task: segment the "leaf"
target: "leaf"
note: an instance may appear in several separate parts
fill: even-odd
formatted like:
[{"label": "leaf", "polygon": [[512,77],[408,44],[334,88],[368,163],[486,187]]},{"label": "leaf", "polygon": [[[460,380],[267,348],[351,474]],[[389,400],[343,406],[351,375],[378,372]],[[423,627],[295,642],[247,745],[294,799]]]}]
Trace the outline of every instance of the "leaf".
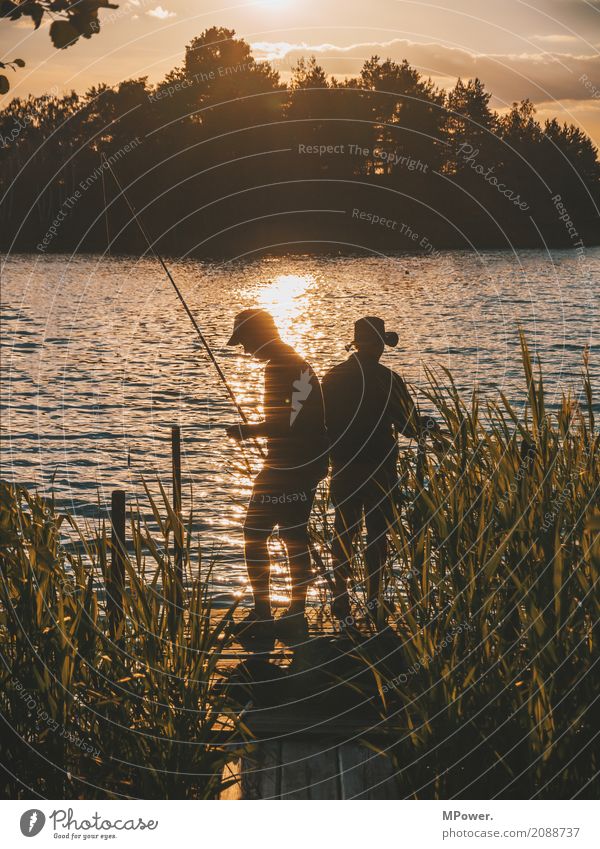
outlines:
[{"label": "leaf", "polygon": [[[31,17],[34,23],[34,27],[36,30],[40,26],[44,13],[44,8],[40,3],[34,2],[23,3],[18,6],[19,14],[22,14]],[[11,15],[14,20],[18,16],[16,12]]]},{"label": "leaf", "polygon": [[16,66],[20,68],[24,68],[25,67],[25,63],[24,60],[20,59],[14,59],[13,62]]},{"label": "leaf", "polygon": [[589,531],[600,530],[600,513],[596,514],[592,514],[587,520],[586,525],[586,530]]},{"label": "leaf", "polygon": [[477,671],[476,665],[473,665],[464,680],[462,688],[466,690],[469,685],[474,678]]},{"label": "leaf", "polygon": [[55,48],[60,49],[64,49],[76,42],[79,37],[79,33],[76,28],[66,21],[54,21],[50,27],[50,37]]},{"label": "leaf", "polygon": [[17,20],[22,14],[17,5],[9,0],[3,0],[0,3],[0,17],[7,18],[13,20]]},{"label": "leaf", "polygon": [[100,25],[97,10],[86,8],[82,12],[74,11],[69,14],[69,23],[75,28],[79,34],[88,39],[94,34],[100,32]]},{"label": "leaf", "polygon": [[4,75],[0,75],[0,95],[6,94],[9,90],[10,86],[8,78]]}]

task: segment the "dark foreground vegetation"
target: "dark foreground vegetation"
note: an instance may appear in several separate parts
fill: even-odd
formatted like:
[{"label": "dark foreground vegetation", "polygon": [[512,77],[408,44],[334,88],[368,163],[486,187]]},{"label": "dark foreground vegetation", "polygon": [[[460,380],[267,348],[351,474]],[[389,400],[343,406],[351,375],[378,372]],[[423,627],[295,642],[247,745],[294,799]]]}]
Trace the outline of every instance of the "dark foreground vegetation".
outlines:
[{"label": "dark foreground vegetation", "polygon": [[[443,454],[416,458],[411,450],[401,456],[407,500],[394,532],[385,596],[392,626],[378,636],[353,620],[343,640],[318,636],[296,651],[288,674],[259,658],[230,672],[220,664],[231,645],[230,615],[218,623],[210,607],[210,575],[190,532],[185,534],[165,495],[162,505],[151,501],[156,530],[150,531],[136,508],[131,511],[123,615],[118,621],[107,615],[106,583],[110,568],[110,538],[103,527],[82,529],[79,549],[64,546],[64,530],[77,531],[73,518],[62,514],[50,501],[6,483],[0,487],[0,791],[3,797],[95,798],[100,797],[207,798],[220,792],[222,766],[251,735],[242,707],[275,708],[299,724],[320,712],[343,735],[347,718],[362,718],[366,738],[376,728],[378,745],[395,764],[398,798],[597,798],[599,763],[595,729],[600,606],[598,588],[600,569],[600,442],[589,379],[585,371],[579,399],[565,397],[558,415],[545,410],[542,376],[535,376],[524,344],[527,403],[518,411],[502,398],[492,403],[459,397],[448,374],[432,376],[426,391],[439,419],[452,434],[452,447]],[[330,559],[331,531],[325,502],[311,530],[326,562]],[[172,553],[174,533],[186,538],[183,555],[185,587],[178,582]],[[362,557],[355,562],[354,613],[364,612],[361,590]]]},{"label": "dark foreground vegetation", "polygon": [[432,252],[444,247],[562,245],[578,251],[599,240],[600,170],[595,146],[581,130],[552,120],[540,125],[531,102],[517,103],[503,116],[489,108],[490,95],[480,80],[459,81],[453,90],[444,93],[408,64],[371,57],[356,78],[330,81],[313,59],[299,62],[287,87],[267,63],[254,61],[248,45],[228,30],[213,27],[190,41],[181,64],[154,87],[144,78],[128,80],[115,87],[100,85],[83,94],[14,99],[0,114],[0,250],[87,251],[140,252],[146,248],[100,154],[106,154],[164,253],[237,256],[255,250],[404,250]]}]

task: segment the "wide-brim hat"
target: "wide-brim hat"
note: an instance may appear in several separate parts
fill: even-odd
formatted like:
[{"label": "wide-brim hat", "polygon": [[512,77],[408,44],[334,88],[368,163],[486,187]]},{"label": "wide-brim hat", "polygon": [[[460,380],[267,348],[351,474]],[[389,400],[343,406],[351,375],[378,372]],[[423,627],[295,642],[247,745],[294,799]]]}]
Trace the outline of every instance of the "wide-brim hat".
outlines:
[{"label": "wide-brim hat", "polygon": [[386,331],[384,320],[378,317],[370,316],[358,319],[355,323],[353,344],[357,346],[363,342],[367,342],[375,340],[380,341],[390,347],[396,347],[399,341],[399,335],[392,331]]}]

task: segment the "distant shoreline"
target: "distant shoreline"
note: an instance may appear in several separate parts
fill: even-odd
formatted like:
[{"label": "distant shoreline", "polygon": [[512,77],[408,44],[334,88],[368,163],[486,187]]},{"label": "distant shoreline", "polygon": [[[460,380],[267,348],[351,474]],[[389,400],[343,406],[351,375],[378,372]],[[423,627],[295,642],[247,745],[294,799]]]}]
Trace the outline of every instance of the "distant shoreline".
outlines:
[{"label": "distant shoreline", "polygon": [[[433,256],[425,251],[405,249],[390,250],[358,248],[344,250],[332,245],[318,244],[307,242],[307,248],[292,247],[288,244],[265,248],[259,246],[248,249],[241,253],[228,253],[222,252],[206,253],[196,252],[180,253],[170,250],[161,250],[162,256],[173,260],[182,260],[193,259],[207,261],[241,261],[268,257],[295,256],[293,257],[319,256],[347,258],[365,258],[390,259],[407,257],[424,259],[449,254],[464,254],[498,252],[528,252],[565,251],[572,259],[577,259],[576,251],[572,246],[564,243],[551,243],[544,245],[522,244],[501,244],[485,243],[471,247],[457,245],[440,247]],[[73,259],[79,256],[91,257],[98,256],[104,259],[150,256],[148,251],[124,250],[107,252],[96,248],[81,250],[73,253],[64,248],[56,251],[48,250],[44,255],[31,248],[20,248],[9,253],[5,247],[0,247],[0,253],[3,261],[11,257],[22,256],[38,258],[42,261],[46,257],[68,257]],[[600,246],[600,235],[597,241],[586,244],[584,250],[597,250]]]}]

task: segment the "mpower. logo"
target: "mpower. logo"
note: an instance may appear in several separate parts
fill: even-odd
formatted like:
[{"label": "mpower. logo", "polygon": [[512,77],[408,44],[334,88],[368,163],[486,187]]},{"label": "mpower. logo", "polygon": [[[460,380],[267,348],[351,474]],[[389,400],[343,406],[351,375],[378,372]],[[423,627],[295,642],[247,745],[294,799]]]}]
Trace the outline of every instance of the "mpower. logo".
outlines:
[{"label": "mpower. logo", "polygon": [[20,821],[20,828],[23,835],[29,837],[33,837],[39,834],[45,825],[46,817],[42,811],[38,809],[31,809],[22,814]]}]

